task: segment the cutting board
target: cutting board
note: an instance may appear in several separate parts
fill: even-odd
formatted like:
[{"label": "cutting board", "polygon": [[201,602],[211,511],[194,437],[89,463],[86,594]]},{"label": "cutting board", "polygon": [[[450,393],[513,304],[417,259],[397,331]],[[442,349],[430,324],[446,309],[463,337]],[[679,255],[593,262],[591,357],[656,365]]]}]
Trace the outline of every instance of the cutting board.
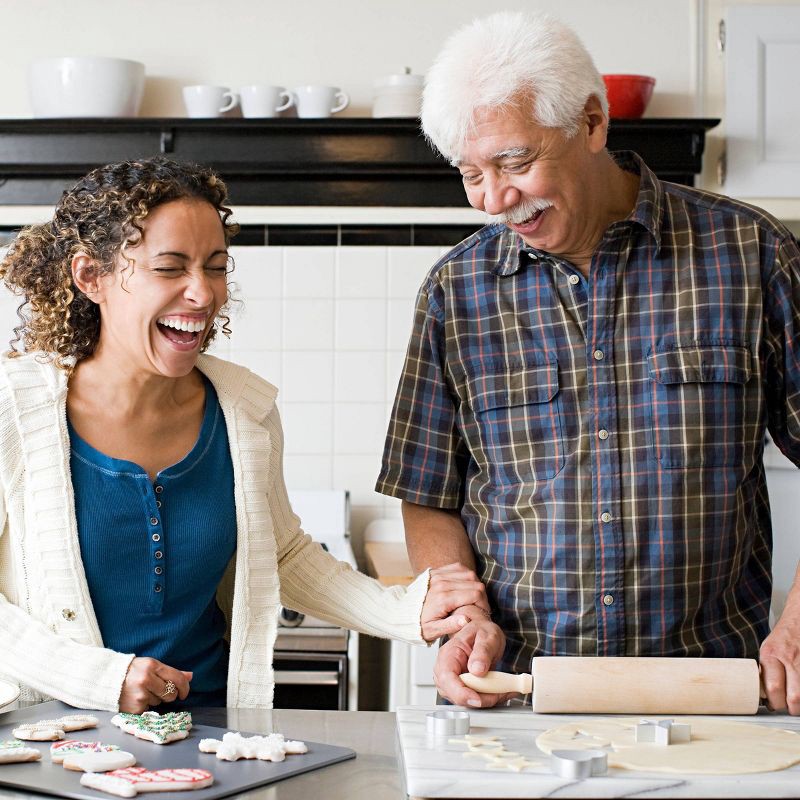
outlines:
[{"label": "cutting board", "polygon": [[[204,725],[193,725],[188,738],[165,745],[157,745],[125,733],[110,723],[111,712],[89,711],[101,721],[96,728],[69,733],[67,738],[114,744],[138,757],[138,765],[152,770],[171,768],[197,768],[209,770],[214,776],[214,783],[205,789],[165,793],[168,798],[190,798],[194,800],[214,800],[356,757],[355,752],[347,748],[306,741],[309,753],[290,755],[282,762],[275,763],[255,760],[221,761],[213,755],[198,752],[198,744],[201,738],[221,739],[227,729]],[[82,800],[112,799],[113,795],[86,788],[80,784],[80,772],[65,769],[59,764],[52,764],[49,753],[50,742],[29,742],[25,745],[42,750],[42,761],[0,765],[0,787],[32,791]],[[0,741],[13,738],[12,730],[18,723],[57,718],[65,714],[77,713],[75,709],[60,702],[53,701],[0,715]],[[164,796],[149,794],[142,797]],[[260,731],[262,735],[274,731]]]},{"label": "cutting board", "polygon": [[[550,772],[548,757],[536,748],[535,741],[539,734],[549,729],[590,715],[543,715],[519,708],[470,710],[470,731],[472,735],[500,737],[506,748],[537,762],[536,766],[517,773],[489,769],[484,759],[463,756],[465,745],[428,737],[426,730],[426,714],[438,707],[398,707],[396,714],[400,761],[406,792],[411,797],[442,798],[530,798],[551,796],[594,797],[625,797],[629,796],[706,798],[731,797],[797,797],[800,790],[800,764],[785,770],[757,774],[722,776],[694,775],[681,776],[610,769],[608,775],[578,782],[558,777]],[[726,717],[731,720],[751,724],[763,724],[800,732],[800,719],[781,714],[764,713],[757,716]]]}]

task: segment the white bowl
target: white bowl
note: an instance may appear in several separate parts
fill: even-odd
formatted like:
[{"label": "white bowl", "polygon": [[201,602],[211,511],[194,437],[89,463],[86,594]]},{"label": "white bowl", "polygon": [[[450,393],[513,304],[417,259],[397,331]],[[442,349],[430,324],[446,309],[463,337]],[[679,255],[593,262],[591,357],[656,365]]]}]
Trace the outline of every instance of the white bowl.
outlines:
[{"label": "white bowl", "polygon": [[145,68],[141,62],[109,57],[55,57],[37,59],[30,64],[28,75],[29,93],[34,118],[56,117],[132,117],[138,114],[144,88]]}]

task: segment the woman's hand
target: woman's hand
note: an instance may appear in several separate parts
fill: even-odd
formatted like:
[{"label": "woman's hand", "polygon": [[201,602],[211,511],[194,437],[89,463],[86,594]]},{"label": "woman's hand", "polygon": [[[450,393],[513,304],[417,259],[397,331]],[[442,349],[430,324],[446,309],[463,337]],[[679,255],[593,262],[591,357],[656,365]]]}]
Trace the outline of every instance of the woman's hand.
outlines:
[{"label": "woman's hand", "polygon": [[429,588],[422,609],[421,621],[423,638],[429,642],[433,641],[442,636],[456,633],[474,617],[467,607],[474,606],[479,610],[474,616],[488,616],[489,608],[485,588],[474,572],[461,564],[455,563],[442,567],[431,569]]},{"label": "woman's hand", "polygon": [[164,702],[172,702],[179,698],[183,700],[189,695],[192,673],[175,669],[153,658],[135,657],[131,662],[119,697],[119,710],[123,712],[139,714]]}]

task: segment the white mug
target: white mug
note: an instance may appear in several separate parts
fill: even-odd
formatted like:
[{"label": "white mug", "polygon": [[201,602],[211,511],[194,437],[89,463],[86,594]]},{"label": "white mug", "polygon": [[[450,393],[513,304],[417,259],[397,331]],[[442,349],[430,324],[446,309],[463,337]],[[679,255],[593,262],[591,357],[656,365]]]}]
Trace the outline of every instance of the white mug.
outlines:
[{"label": "white mug", "polygon": [[262,85],[249,85],[241,88],[239,93],[241,101],[242,112],[244,117],[256,117],[260,118],[273,117],[292,106],[294,101],[292,95],[282,87]]},{"label": "white mug", "polygon": [[206,85],[183,86],[183,96],[188,116],[194,118],[201,118],[218,117],[235,107],[238,101],[238,97],[226,87]]},{"label": "white mug", "polygon": [[327,117],[346,108],[349,103],[349,96],[337,87],[326,86],[306,85],[294,89],[293,94],[294,103],[297,107],[297,116],[303,118],[314,118]]}]

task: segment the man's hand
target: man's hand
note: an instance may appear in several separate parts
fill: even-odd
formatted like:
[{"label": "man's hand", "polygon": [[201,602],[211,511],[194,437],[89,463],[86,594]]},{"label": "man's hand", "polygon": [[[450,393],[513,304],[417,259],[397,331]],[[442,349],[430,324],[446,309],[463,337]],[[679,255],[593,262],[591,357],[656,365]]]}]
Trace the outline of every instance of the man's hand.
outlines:
[{"label": "man's hand", "polygon": [[791,715],[800,715],[800,616],[792,613],[787,602],[787,606],[773,630],[763,643],[760,649],[761,678],[769,707],[774,710],[788,710]]},{"label": "man's hand", "polygon": [[153,658],[137,657],[131,661],[119,698],[119,710],[123,712],[139,714],[163,702],[173,702],[179,698],[183,701],[189,693],[192,673],[175,669]]},{"label": "man's hand", "polygon": [[458,705],[465,705],[473,707],[491,707],[513,696],[513,694],[482,694],[466,687],[460,679],[459,675],[467,671],[482,677],[500,657],[505,649],[505,636],[499,627],[487,619],[472,620],[440,648],[434,668],[434,680],[440,695]]},{"label": "man's hand", "polygon": [[[487,616],[489,609],[485,588],[473,570],[467,568],[460,564],[452,564],[431,570],[429,588],[422,608],[421,621],[423,638],[429,642],[434,641],[441,636],[450,635],[460,630],[474,616],[481,616],[480,610],[476,613],[470,613],[468,607],[472,606],[483,610]],[[453,614],[457,609],[459,613]]]}]

